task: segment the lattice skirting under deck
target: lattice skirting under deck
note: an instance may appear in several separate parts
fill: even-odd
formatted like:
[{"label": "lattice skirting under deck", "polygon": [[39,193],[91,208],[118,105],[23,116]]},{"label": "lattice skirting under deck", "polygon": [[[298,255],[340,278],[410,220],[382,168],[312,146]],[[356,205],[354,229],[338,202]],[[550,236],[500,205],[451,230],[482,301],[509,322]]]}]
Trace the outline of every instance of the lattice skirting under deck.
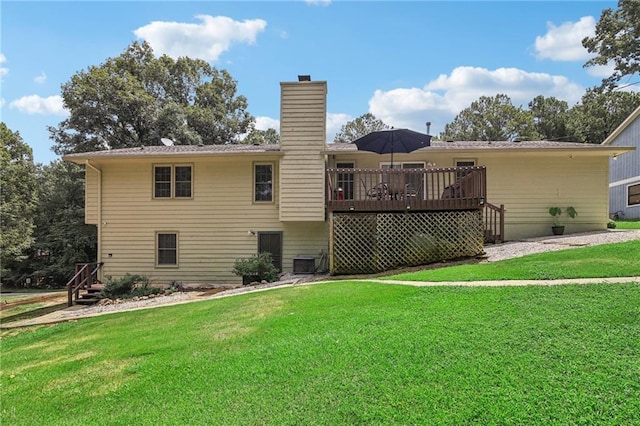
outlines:
[{"label": "lattice skirting under deck", "polygon": [[458,258],[475,256],[483,252],[483,239],[484,233],[481,210],[466,211],[412,212],[402,213],[335,213],[331,215],[330,262],[330,273],[335,274],[354,274],[379,272],[405,266],[414,266]]}]

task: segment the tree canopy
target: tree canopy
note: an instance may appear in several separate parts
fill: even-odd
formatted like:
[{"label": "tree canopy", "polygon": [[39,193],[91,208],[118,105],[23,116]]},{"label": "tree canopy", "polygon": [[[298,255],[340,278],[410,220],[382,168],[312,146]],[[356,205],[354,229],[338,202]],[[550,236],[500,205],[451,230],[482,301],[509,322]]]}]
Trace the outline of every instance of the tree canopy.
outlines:
[{"label": "tree canopy", "polygon": [[49,165],[39,167],[37,171],[38,189],[38,208],[34,218],[36,228],[34,234],[34,243],[31,250],[31,261],[26,266],[28,271],[35,273],[43,279],[40,284],[55,285],[62,285],[73,275],[76,263],[95,262],[97,257],[97,230],[95,226],[84,224],[84,188],[85,178],[84,167],[68,162],[57,160]]},{"label": "tree canopy", "polygon": [[610,8],[604,9],[596,26],[595,36],[582,39],[583,46],[591,53],[595,52],[596,56],[588,60],[584,66],[588,67],[613,63],[615,68],[613,74],[602,81],[603,88],[610,89],[615,88],[623,77],[635,75],[636,81],[627,84],[637,84],[640,77],[640,0],[619,0],[618,9],[614,10]]},{"label": "tree canopy", "polygon": [[640,104],[640,93],[617,91],[604,92],[596,88],[591,88],[586,91],[579,103],[572,108],[567,115],[566,119],[567,131],[573,141],[591,143],[602,143]]},{"label": "tree canopy", "polygon": [[247,144],[256,144],[260,145],[267,144],[278,144],[280,141],[280,137],[276,130],[272,128],[265,130],[260,130],[252,128],[247,137],[240,143]]},{"label": "tree canopy", "polygon": [[529,110],[533,117],[535,129],[541,140],[560,141],[568,139],[567,127],[566,122],[569,109],[568,105],[566,101],[559,100],[553,97],[546,98],[540,94],[528,104]]},{"label": "tree canopy", "polygon": [[25,258],[25,251],[32,245],[34,226],[34,215],[37,199],[35,167],[33,161],[32,149],[24,142],[18,132],[12,132],[4,123],[0,123],[0,184],[1,192],[0,227],[0,260],[1,274],[5,276],[5,270],[15,263]]},{"label": "tree canopy", "polygon": [[58,154],[130,147],[159,145],[162,137],[173,139],[176,144],[219,144],[233,142],[238,135],[246,132],[255,119],[246,111],[247,101],[244,96],[236,96],[236,82],[227,71],[215,69],[204,61],[185,57],[174,60],[166,55],[156,58],[149,44],[133,42],[119,57],[108,59],[102,64],[77,73],[62,86],[62,98],[71,115],[56,127],[48,127],[51,138],[55,141],[54,151]]},{"label": "tree canopy", "polygon": [[440,134],[439,139],[444,140],[489,141],[503,141],[517,139],[533,140],[538,138],[532,114],[512,105],[510,98],[504,94],[499,94],[493,97],[482,96],[476,101],[472,102],[470,106],[461,111],[452,122],[445,125],[444,131]]},{"label": "tree canopy", "polygon": [[372,132],[391,128],[381,120],[377,119],[372,113],[366,113],[343,125],[340,130],[336,135],[333,142],[340,143],[350,143],[359,138]]}]

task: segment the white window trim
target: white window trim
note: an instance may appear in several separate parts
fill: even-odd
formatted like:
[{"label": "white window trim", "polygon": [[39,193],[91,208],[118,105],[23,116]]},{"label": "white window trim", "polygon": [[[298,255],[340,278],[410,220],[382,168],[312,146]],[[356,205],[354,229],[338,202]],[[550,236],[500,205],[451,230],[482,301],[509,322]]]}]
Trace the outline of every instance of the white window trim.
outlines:
[{"label": "white window trim", "polygon": [[640,204],[628,204],[629,198],[629,191],[630,187],[638,185],[640,185],[640,181],[636,181],[638,182],[631,183],[625,186],[625,202],[626,208],[640,208]]}]

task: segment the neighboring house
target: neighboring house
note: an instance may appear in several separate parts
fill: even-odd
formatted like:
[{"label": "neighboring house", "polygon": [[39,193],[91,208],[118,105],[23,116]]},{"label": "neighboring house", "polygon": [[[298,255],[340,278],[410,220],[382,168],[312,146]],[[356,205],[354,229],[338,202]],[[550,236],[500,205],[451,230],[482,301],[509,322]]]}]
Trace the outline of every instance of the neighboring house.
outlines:
[{"label": "neighboring house", "polygon": [[602,145],[614,147],[625,146],[635,146],[635,151],[619,158],[614,156],[610,160],[609,169],[609,212],[612,218],[629,219],[640,219],[640,106],[627,117],[605,140]]},{"label": "neighboring house", "polygon": [[243,145],[159,146],[70,154],[63,159],[86,166],[86,223],[98,226],[98,262],[105,262],[101,275],[119,277],[126,273],[143,274],[158,282],[178,282],[200,284],[225,284],[242,282],[231,273],[235,260],[264,251],[272,252],[276,266],[284,272],[312,272],[318,268],[337,273],[359,270],[367,272],[404,264],[426,263],[419,250],[427,247],[443,258],[481,254],[486,207],[504,205],[504,233],[499,240],[514,240],[551,234],[550,206],[574,206],[580,216],[567,221],[567,232],[605,230],[608,218],[608,194],[609,158],[631,150],[625,147],[551,142],[437,142],[410,154],[394,154],[394,170],[389,170],[389,156],[359,151],[351,144],[326,144],[326,81],[281,82],[281,143],[277,145]]}]

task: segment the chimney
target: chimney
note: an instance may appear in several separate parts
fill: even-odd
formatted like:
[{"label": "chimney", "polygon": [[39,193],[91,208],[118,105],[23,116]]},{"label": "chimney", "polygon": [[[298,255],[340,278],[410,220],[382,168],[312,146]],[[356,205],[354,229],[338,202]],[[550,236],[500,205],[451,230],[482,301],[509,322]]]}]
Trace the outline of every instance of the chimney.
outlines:
[{"label": "chimney", "polygon": [[426,132],[428,136],[430,133],[431,122],[427,121],[429,122],[426,122]]},{"label": "chimney", "polygon": [[281,82],[280,125],[280,147],[282,154],[279,164],[280,187],[279,194],[279,220],[283,222],[325,222],[325,211],[324,207],[326,194],[324,153],[326,138],[326,109],[327,83],[323,81],[311,81],[309,76],[300,75],[297,82]]}]

